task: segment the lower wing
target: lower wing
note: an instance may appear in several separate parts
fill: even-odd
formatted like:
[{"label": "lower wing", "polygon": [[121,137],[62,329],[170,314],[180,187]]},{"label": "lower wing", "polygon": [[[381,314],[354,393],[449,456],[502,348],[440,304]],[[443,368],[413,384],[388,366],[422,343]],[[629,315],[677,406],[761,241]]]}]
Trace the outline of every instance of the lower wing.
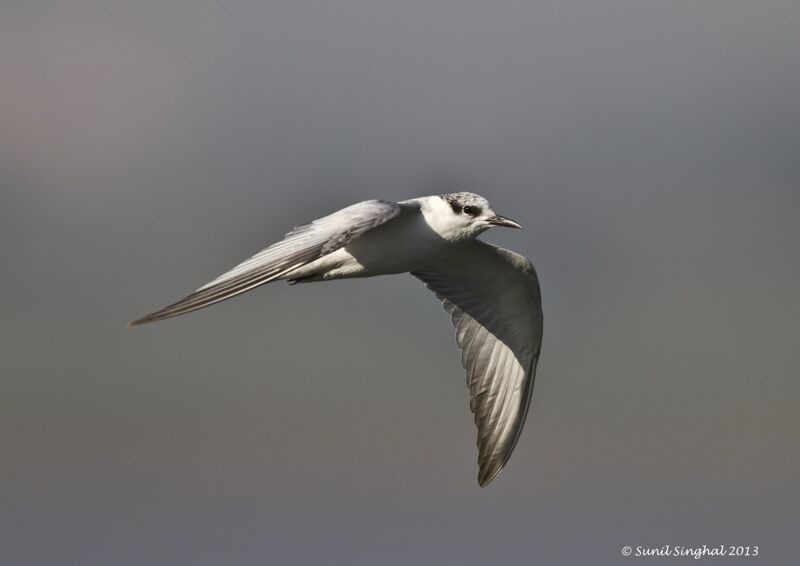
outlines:
[{"label": "lower wing", "polygon": [[530,261],[518,254],[474,239],[434,266],[413,273],[435,293],[452,317],[470,392],[470,406],[478,429],[479,469],[479,484],[484,487],[499,473],[510,457],[522,430],[530,403],[543,332],[543,321],[540,290],[537,275]]}]

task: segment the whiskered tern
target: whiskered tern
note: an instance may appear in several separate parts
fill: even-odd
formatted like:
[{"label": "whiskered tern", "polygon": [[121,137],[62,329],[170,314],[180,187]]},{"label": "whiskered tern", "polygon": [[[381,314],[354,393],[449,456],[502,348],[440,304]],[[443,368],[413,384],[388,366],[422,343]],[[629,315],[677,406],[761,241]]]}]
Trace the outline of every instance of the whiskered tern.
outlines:
[{"label": "whiskered tern", "polygon": [[478,482],[483,487],[496,477],[508,460],[520,436],[530,404],[543,333],[540,287],[531,261],[518,254],[475,239],[479,234],[495,226],[522,228],[518,223],[494,213],[486,199],[474,193],[461,192],[396,202],[375,200],[360,202],[290,231],[285,238],[251,257],[179,301],[130,323],[135,326],[184,314],[230,298],[261,285],[279,280],[295,283],[394,274],[408,272],[422,281],[438,298],[452,318],[470,393],[470,406],[478,432]]}]

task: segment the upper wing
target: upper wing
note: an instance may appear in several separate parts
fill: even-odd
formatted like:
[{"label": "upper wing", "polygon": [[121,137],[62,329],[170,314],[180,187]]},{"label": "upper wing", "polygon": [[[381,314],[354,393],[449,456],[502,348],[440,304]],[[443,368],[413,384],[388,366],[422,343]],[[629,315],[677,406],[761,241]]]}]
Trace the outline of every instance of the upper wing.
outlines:
[{"label": "upper wing", "polygon": [[427,285],[443,303],[444,308],[451,314],[471,396],[470,405],[478,429],[479,467],[479,484],[484,487],[499,473],[509,458],[521,433],[531,399],[536,366],[539,357],[543,328],[540,290],[537,275],[530,261],[518,254],[474,239],[438,264],[412,273]]},{"label": "upper wing", "polygon": [[230,270],[183,299],[135,321],[131,322],[130,327],[187,313],[227,299],[265,283],[272,281],[293,270],[343,247],[367,231],[384,223],[400,214],[401,206],[393,201],[369,200],[348,207],[290,231],[283,240],[268,247]]}]

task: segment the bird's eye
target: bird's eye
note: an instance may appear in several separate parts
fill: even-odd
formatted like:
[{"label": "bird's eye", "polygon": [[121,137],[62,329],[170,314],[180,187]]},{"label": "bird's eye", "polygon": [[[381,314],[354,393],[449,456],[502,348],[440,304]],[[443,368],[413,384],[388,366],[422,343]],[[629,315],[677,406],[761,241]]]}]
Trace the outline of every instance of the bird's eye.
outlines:
[{"label": "bird's eye", "polygon": [[463,212],[468,215],[475,216],[479,214],[481,210],[477,207],[471,206],[466,206],[464,207],[463,208]]}]

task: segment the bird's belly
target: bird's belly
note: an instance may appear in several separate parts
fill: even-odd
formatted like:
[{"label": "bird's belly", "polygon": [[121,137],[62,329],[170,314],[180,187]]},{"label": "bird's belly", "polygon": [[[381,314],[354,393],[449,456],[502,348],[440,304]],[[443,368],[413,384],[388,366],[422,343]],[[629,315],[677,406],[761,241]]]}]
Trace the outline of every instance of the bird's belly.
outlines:
[{"label": "bird's belly", "polygon": [[358,274],[348,276],[367,276],[402,273],[414,270],[437,259],[446,251],[446,242],[437,236],[417,233],[397,230],[383,230],[379,228],[346,246],[343,250],[361,268]]},{"label": "bird's belly", "polygon": [[437,234],[430,229],[419,214],[407,214],[367,232],[344,247],[318,259],[287,274],[284,278],[297,281],[318,281],[336,279],[362,277],[401,273],[415,270],[436,260],[446,253],[449,244]]}]

